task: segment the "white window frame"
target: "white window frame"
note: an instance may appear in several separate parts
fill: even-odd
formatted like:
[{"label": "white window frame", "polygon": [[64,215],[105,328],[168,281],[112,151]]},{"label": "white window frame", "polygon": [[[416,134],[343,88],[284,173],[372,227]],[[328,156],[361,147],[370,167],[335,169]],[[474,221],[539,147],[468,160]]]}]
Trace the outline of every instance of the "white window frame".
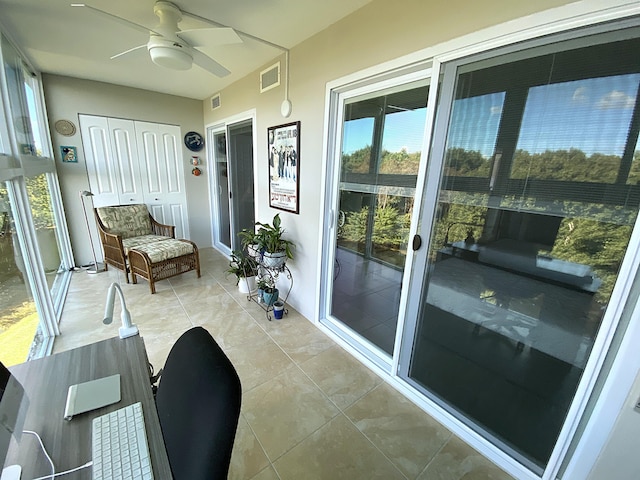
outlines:
[{"label": "white window frame", "polygon": [[[58,324],[71,277],[70,267],[73,263],[73,259],[59,185],[57,177],[46,113],[41,75],[36,73],[33,81],[36,118],[41,136],[43,156],[23,155],[20,151],[16,139],[16,133],[12,122],[5,122],[6,128],[0,133],[11,148],[9,155],[0,155],[0,180],[6,182],[14,214],[16,233],[21,245],[27,279],[31,288],[33,299],[39,315],[39,326],[44,336],[44,340],[37,351],[30,352],[31,358],[41,357],[51,353],[55,336],[60,334]],[[56,294],[53,298],[45,276],[26,190],[25,178],[46,173],[51,198],[53,213],[57,227],[57,241],[61,262],[65,269],[64,273],[57,275],[60,280],[56,287]],[[0,91],[5,119],[11,118],[11,109],[2,51],[0,47]],[[27,62],[26,58],[7,33],[0,29],[5,38],[17,52],[28,69],[35,71]]]}]

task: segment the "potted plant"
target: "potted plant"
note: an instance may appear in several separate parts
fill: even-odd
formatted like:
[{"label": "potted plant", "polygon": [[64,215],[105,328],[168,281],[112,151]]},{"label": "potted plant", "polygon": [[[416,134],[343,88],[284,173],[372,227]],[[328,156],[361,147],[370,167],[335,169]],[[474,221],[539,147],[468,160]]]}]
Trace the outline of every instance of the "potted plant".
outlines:
[{"label": "potted plant", "polygon": [[227,274],[234,274],[236,277],[236,284],[242,293],[249,293],[255,289],[255,277],[257,273],[257,265],[254,259],[253,259],[239,250],[234,250],[231,255],[229,266],[227,270]]},{"label": "potted plant", "polygon": [[264,303],[269,307],[273,306],[277,301],[279,297],[279,291],[274,285],[270,285],[264,288],[263,299]]},{"label": "potted plant", "polygon": [[257,278],[257,282],[258,299],[261,304],[264,300],[264,290],[272,286],[270,281],[270,277],[266,276],[268,277],[262,277],[258,279]]},{"label": "potted plant", "polygon": [[238,236],[241,240],[242,245],[246,250],[248,255],[254,259],[258,260],[260,256],[260,241],[258,235],[255,231],[247,229],[242,229],[238,234]]},{"label": "potted plant", "polygon": [[281,226],[281,220],[278,213],[273,218],[272,224],[256,222],[256,225],[260,227],[256,235],[262,256],[262,263],[269,268],[278,268],[285,264],[286,258],[291,259],[294,257],[292,251],[295,245],[292,241],[282,238],[282,236],[285,231]]}]

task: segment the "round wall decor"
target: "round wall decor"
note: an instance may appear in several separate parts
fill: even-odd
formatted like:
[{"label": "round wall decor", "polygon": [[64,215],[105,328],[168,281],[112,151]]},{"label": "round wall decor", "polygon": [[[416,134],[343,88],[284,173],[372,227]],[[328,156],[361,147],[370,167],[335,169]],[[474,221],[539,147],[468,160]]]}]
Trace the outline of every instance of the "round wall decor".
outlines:
[{"label": "round wall decor", "polygon": [[59,120],[55,122],[55,130],[60,134],[66,136],[70,136],[74,135],[76,131],[76,127],[71,121],[62,119],[64,120]]},{"label": "round wall decor", "polygon": [[191,131],[185,134],[184,141],[187,148],[192,151],[199,151],[203,148],[204,144],[204,140],[202,136],[198,132]]}]

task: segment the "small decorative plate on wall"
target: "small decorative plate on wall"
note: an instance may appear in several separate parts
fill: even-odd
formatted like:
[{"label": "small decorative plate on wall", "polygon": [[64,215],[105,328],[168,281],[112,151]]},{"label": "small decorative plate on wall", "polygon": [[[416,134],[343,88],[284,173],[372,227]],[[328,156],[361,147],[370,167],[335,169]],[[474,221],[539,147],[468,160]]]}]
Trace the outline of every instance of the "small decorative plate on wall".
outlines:
[{"label": "small decorative plate on wall", "polygon": [[187,148],[192,151],[201,151],[204,145],[204,141],[203,137],[198,132],[191,131],[185,134],[184,141]]},{"label": "small decorative plate on wall", "polygon": [[59,120],[55,122],[55,128],[58,133],[65,136],[73,136],[76,132],[76,127],[71,121],[62,119],[64,120]]}]

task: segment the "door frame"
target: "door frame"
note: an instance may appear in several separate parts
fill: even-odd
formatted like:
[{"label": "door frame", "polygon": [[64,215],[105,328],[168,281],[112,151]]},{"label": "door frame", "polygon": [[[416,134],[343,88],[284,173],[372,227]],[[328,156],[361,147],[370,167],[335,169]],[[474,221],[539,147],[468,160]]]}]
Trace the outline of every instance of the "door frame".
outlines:
[{"label": "door frame", "polygon": [[[229,257],[234,246],[233,241],[233,232],[231,232],[231,249],[220,242],[214,223],[219,219],[218,211],[220,207],[217,197],[213,192],[217,192],[214,168],[215,162],[215,146],[209,141],[210,136],[218,133],[225,132],[227,144],[227,156],[228,154],[229,128],[236,124],[251,121],[253,150],[254,192],[258,193],[258,183],[256,173],[258,165],[256,160],[257,144],[256,119],[257,114],[256,109],[252,109],[224,118],[218,121],[209,123],[205,125],[205,136],[208,145],[206,150],[208,169],[207,177],[210,191],[209,206],[212,220],[211,231],[213,247]],[[230,201],[230,219],[233,219],[233,205]],[[254,206],[254,217],[257,213],[256,208]]]},{"label": "door frame", "polygon": [[[333,270],[337,241],[336,233],[339,211],[340,183],[340,162],[334,160],[340,158],[342,152],[344,105],[350,99],[366,95],[377,96],[379,92],[394,88],[400,89],[420,81],[427,81],[430,86],[425,127],[430,128],[430,101],[434,101],[431,82],[432,76],[431,62],[421,62],[387,73],[381,78],[375,77],[359,82],[336,86],[329,91],[329,130],[326,135],[327,139],[326,152],[330,160],[325,163],[326,170],[323,175],[324,181],[323,189],[326,214],[324,218],[321,243],[322,247],[320,273],[320,283],[319,322],[355,350],[385,372],[391,375],[395,371],[399,349],[399,332],[402,332],[407,300],[406,287],[411,274],[410,267],[413,260],[413,251],[408,248],[403,275],[400,303],[396,330],[394,356],[390,356],[380,348],[356,335],[338,319],[331,315],[331,292],[333,285]],[[415,188],[414,207],[409,235],[409,239],[413,238],[417,228],[418,212],[420,208],[427,162],[428,142],[423,142],[420,165]]]}]

